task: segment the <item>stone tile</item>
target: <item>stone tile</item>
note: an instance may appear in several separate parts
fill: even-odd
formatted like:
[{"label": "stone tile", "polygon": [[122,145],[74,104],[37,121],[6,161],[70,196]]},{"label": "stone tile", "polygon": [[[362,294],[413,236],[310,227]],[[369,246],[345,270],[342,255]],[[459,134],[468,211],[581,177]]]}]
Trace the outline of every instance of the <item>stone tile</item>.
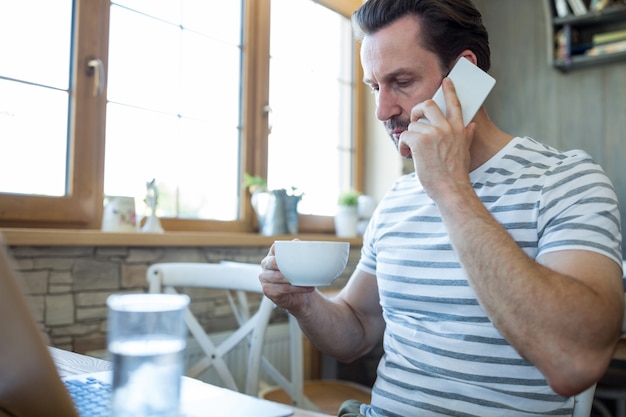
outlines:
[{"label": "stone tile", "polygon": [[75,262],[76,258],[60,257],[56,258],[52,257],[47,257],[43,258],[39,258],[35,260],[35,268],[49,269],[61,271],[67,271],[71,270]]},{"label": "stone tile", "polygon": [[106,349],[106,335],[86,335],[84,336],[74,338],[74,351],[85,354],[85,353],[90,352],[102,350]]},{"label": "stone tile", "polygon": [[206,288],[199,288],[201,287],[195,288],[191,287],[189,288],[184,288],[180,290],[189,295],[192,300],[199,300],[211,298],[222,297],[226,294],[223,290],[218,290]]},{"label": "stone tile", "polygon": [[108,313],[107,307],[92,307],[88,308],[78,308],[76,312],[76,320],[80,322],[92,320],[96,319],[105,320],[107,317],[107,311]]},{"label": "stone tile", "polygon": [[147,289],[148,285],[148,282],[146,278],[146,273],[148,269],[148,265],[122,265],[121,288],[140,288]]},{"label": "stone tile", "polygon": [[150,249],[136,248],[130,248],[126,261],[128,263],[151,263],[160,262],[160,258],[161,260],[166,249],[160,248]]},{"label": "stone tile", "polygon": [[113,293],[110,291],[99,291],[95,292],[81,292],[76,294],[75,297],[76,307],[89,307],[98,306],[102,307],[106,306],[106,298]]},{"label": "stone tile", "polygon": [[60,349],[71,351],[74,351],[73,346],[73,339],[68,337],[63,337],[65,338],[52,338],[50,341],[50,345],[51,345]]},{"label": "stone tile", "polygon": [[78,259],[75,264],[72,271],[74,279],[74,287],[75,291],[114,289],[118,289],[120,281],[120,264],[116,262],[112,262],[89,259]]},{"label": "stone tile", "polygon": [[52,294],[60,294],[71,293],[73,288],[72,284],[51,284],[49,287],[49,293]]},{"label": "stone tile", "polygon": [[73,282],[72,275],[70,271],[51,271],[49,281],[49,293],[54,294],[68,293],[72,292]]},{"label": "stone tile", "polygon": [[27,295],[27,301],[29,304],[37,322],[42,323],[44,322],[45,310],[45,295]]},{"label": "stone tile", "polygon": [[199,248],[167,248],[164,253],[162,259],[157,262],[206,262],[206,259],[201,249]]},{"label": "stone tile", "polygon": [[82,335],[87,335],[100,334],[100,323],[95,323],[87,324],[81,323],[83,324],[77,324],[62,326],[56,326],[51,328],[50,332],[52,337],[56,338],[61,337],[66,337]]},{"label": "stone tile", "polygon": [[15,269],[19,271],[23,270],[27,270],[34,269],[35,263],[35,259],[29,258],[18,258],[20,259],[15,259],[14,266],[15,264]]},{"label": "stone tile", "polygon": [[45,299],[46,310],[45,311],[45,324],[48,326],[60,325],[65,324],[70,324],[74,323],[74,304],[73,297],[70,293],[65,295],[47,295]]},{"label": "stone tile", "polygon": [[49,280],[50,284],[72,284],[73,280],[71,272],[69,270],[65,271],[51,271]]},{"label": "stone tile", "polygon": [[129,248],[125,247],[99,247],[95,249],[95,253],[96,257],[106,257],[106,258],[110,257],[117,258],[127,258],[129,254]]},{"label": "stone tile", "polygon": [[211,301],[212,302],[195,303],[191,303],[189,307],[190,311],[195,315],[199,315],[214,311],[215,307],[215,302]]},{"label": "stone tile", "polygon": [[26,292],[30,294],[46,294],[48,290],[49,275],[49,271],[45,270],[35,270],[33,271],[23,271],[21,274],[24,284]]}]

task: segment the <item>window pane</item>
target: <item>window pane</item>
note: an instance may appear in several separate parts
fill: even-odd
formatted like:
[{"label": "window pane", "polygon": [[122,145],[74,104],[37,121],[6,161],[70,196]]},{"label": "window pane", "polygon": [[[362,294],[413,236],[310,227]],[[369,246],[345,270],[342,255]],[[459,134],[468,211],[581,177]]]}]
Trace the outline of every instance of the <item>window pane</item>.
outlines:
[{"label": "window pane", "polygon": [[72,0],[25,0],[15,1],[1,0],[0,6],[0,76],[61,89],[68,89],[70,63],[72,16]]},{"label": "window pane", "polygon": [[[215,121],[219,125],[237,126],[239,122],[240,91],[240,74],[239,69],[240,53],[239,49],[192,32],[183,32],[180,86],[181,99],[179,111],[186,116]],[[209,51],[204,53],[200,51]]]},{"label": "window pane", "polygon": [[112,5],[111,10],[108,95],[105,168],[105,194],[141,197],[145,194],[145,183],[155,177],[159,190],[158,215],[168,217],[233,220],[239,217],[239,187],[241,72],[241,2],[194,1],[162,2],[124,0],[118,2],[138,11]]},{"label": "window pane", "polygon": [[66,156],[68,96],[66,92],[54,90],[8,81],[0,80],[0,155],[0,192],[57,196],[64,196],[66,188]]},{"label": "window pane", "polygon": [[182,23],[185,28],[189,30],[202,33],[214,39],[230,45],[235,45],[240,42],[241,34],[241,26],[235,22],[239,22],[242,17],[242,0],[184,0],[183,5],[183,14]]},{"label": "window pane", "polygon": [[[109,46],[109,68],[107,98],[111,102],[125,103],[130,105],[176,114],[178,100],[178,89],[180,78],[180,54],[181,32],[179,27],[123,8],[111,6]],[[129,33],[130,28],[134,28],[133,32]]]},{"label": "window pane", "polygon": [[[302,214],[334,215],[338,193],[351,187],[352,128],[351,122],[353,87],[352,76],[352,53],[353,43],[350,20],[310,0],[272,0],[271,30],[270,99],[272,132],[269,139],[268,187],[289,189],[293,186],[305,193],[299,208]],[[307,16],[307,19],[294,19],[293,16]]]},{"label": "window pane", "polygon": [[0,87],[0,152],[2,156],[0,164],[0,192],[57,196],[66,195],[68,123],[68,110],[70,67],[72,1],[24,0],[18,2],[0,1]]},{"label": "window pane", "polygon": [[182,4],[183,0],[114,0],[111,2],[121,6],[147,15],[152,17],[175,25],[180,23],[181,18]]}]

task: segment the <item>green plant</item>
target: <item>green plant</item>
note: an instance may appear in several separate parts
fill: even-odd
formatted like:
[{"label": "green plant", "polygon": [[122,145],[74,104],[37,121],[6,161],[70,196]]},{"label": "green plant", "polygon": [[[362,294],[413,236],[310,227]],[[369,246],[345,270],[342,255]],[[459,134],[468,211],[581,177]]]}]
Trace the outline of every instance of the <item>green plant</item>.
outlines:
[{"label": "green plant", "polygon": [[251,194],[258,190],[267,190],[267,181],[263,178],[259,176],[254,176],[244,172],[244,187],[248,189]]},{"label": "green plant", "polygon": [[337,203],[342,206],[357,206],[358,204],[358,198],[361,194],[361,193],[355,190],[351,190],[340,193],[339,195]]},{"label": "green plant", "polygon": [[290,191],[289,191],[286,193],[290,196],[296,197],[301,200],[304,194],[304,193],[294,186],[292,186]]},{"label": "green plant", "polygon": [[[267,185],[267,181],[263,178],[259,176],[254,176],[244,172],[244,179],[243,183],[244,187],[248,189],[251,194],[258,190],[262,192],[268,191]],[[294,186],[293,186],[288,190],[283,189],[279,190],[272,190],[283,193],[288,196],[292,196],[301,199],[304,193]]]}]

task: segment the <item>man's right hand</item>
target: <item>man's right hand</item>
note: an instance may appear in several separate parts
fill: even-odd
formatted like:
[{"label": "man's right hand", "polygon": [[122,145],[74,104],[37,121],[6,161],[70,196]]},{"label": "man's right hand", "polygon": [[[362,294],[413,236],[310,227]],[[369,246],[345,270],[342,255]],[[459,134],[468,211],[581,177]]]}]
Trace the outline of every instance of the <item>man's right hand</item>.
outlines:
[{"label": "man's right hand", "polygon": [[291,285],[278,268],[274,250],[274,245],[272,245],[267,256],[261,261],[262,271],[259,276],[263,289],[263,293],[275,303],[279,307],[287,310],[292,313],[294,313],[303,308],[311,297],[311,293],[315,292],[315,287],[304,287]]}]

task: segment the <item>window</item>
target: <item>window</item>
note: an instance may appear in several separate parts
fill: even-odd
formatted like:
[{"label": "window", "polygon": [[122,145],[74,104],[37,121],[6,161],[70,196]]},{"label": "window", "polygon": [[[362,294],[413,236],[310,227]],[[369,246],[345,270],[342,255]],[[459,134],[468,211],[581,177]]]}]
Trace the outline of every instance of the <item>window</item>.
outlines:
[{"label": "window", "polygon": [[[350,20],[318,4],[305,0],[272,0],[270,43],[270,83],[269,100],[271,111],[270,120],[271,130],[268,143],[268,184],[271,189],[296,187],[304,193],[299,206],[301,213],[333,215],[338,194],[352,187],[352,165],[354,148],[352,138],[352,100],[354,88],[353,69],[354,53]],[[308,16],[305,20],[293,16]]]},{"label": "window", "polygon": [[237,1],[220,2],[219,13],[215,13],[216,3],[199,0],[157,2],[130,0],[112,0],[109,29],[109,53],[104,194],[134,196],[140,200],[146,189],[145,183],[155,177],[159,190],[159,216],[232,221],[239,217],[239,151],[241,139],[240,123],[242,40],[242,3]]},{"label": "window", "polygon": [[[67,121],[71,42],[71,0],[55,2],[39,2],[38,13],[33,14],[30,2],[4,3],[0,8],[0,54],[3,58],[0,67],[0,146],[3,156],[0,166],[0,192],[58,196],[66,195],[67,135]],[[48,36],[33,36],[34,27]],[[23,40],[17,43],[14,39]]]},{"label": "window", "polygon": [[[362,188],[359,122],[363,112],[359,104],[361,85],[348,16],[361,2],[355,1],[324,0],[321,5],[310,0],[270,0],[256,0],[223,2],[202,0],[74,0],[62,0],[50,5],[47,0],[27,0],[14,4],[0,3],[0,36],[20,41],[0,44],[0,54],[8,58],[0,62],[0,147],[5,160],[0,168],[0,226],[99,228],[104,195],[144,196],[146,182],[155,178],[159,187],[159,215],[166,230],[208,230],[251,231],[254,223],[247,192],[241,186],[244,172],[266,176],[272,188],[296,186],[311,198],[302,204],[305,214],[328,215],[339,190],[351,187]],[[292,26],[294,13],[318,24],[306,29]],[[306,133],[295,138],[293,129],[306,123]],[[31,43],[31,33],[47,33]],[[313,121],[312,111],[320,111]]]}]

